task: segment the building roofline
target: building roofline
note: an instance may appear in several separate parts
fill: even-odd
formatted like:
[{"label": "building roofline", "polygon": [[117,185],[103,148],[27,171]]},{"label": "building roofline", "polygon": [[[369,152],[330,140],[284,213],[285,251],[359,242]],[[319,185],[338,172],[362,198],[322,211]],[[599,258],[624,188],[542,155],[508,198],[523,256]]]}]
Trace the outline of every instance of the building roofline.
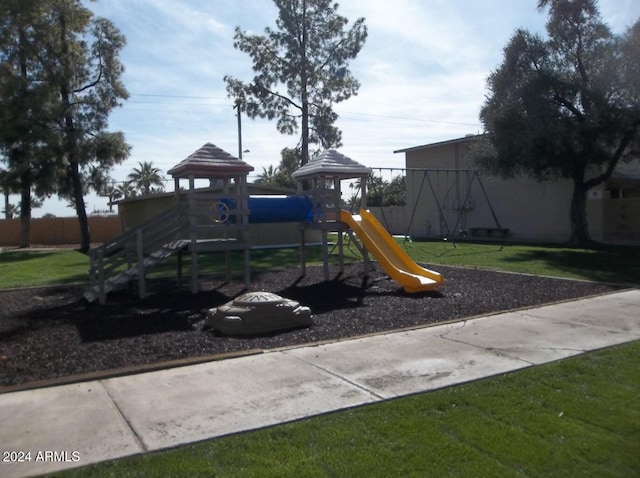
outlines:
[{"label": "building roofline", "polygon": [[406,148],[393,151],[393,153],[403,153],[425,149],[429,149],[435,147],[452,144],[468,142],[489,135],[486,133],[481,134],[472,134],[459,138],[448,140],[422,145],[411,147]]}]

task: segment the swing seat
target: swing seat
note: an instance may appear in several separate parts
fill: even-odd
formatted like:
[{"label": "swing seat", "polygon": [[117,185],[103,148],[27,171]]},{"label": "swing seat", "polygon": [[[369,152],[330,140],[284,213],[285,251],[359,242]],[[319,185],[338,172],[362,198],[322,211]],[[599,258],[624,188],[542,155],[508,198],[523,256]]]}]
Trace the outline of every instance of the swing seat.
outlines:
[{"label": "swing seat", "polygon": [[509,228],[485,227],[470,227],[471,237],[506,237],[509,232]]}]

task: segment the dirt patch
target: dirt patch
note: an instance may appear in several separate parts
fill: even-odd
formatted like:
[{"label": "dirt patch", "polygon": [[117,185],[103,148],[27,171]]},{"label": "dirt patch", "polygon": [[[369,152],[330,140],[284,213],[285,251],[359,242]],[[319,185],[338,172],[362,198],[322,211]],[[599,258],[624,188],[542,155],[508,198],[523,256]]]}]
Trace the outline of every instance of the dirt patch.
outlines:
[{"label": "dirt patch", "polygon": [[141,300],[128,290],[110,294],[106,305],[89,304],[82,297],[85,287],[53,287],[0,292],[0,387],[111,369],[144,365],[172,360],[257,349],[266,349],[338,339],[402,328],[420,326],[478,315],[565,300],[614,291],[616,287],[604,284],[487,271],[474,269],[432,266],[445,277],[445,284],[436,292],[408,295],[382,272],[374,271],[366,281],[361,274],[362,265],[348,266],[341,277],[332,269],[334,279],[325,283],[321,268],[311,267],[302,279],[298,269],[252,274],[252,289],[273,292],[310,307],[314,315],[312,327],[258,337],[222,337],[203,329],[206,309],[225,303],[244,292],[241,281],[226,283],[218,279],[202,280],[202,292],[193,296],[188,286],[177,288],[174,280],[153,280],[148,283],[150,297]]}]

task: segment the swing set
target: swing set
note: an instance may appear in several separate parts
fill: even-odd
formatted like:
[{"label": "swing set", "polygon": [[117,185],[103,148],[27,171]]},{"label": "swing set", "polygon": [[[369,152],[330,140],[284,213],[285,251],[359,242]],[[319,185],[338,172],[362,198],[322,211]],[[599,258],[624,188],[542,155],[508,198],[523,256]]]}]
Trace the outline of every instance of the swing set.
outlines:
[{"label": "swing set", "polygon": [[[476,169],[389,168],[372,168],[381,174],[388,171],[393,179],[395,171],[404,176],[406,196],[407,202],[406,206],[410,216],[409,220],[405,221],[404,242],[409,242],[417,229],[416,222],[421,216],[426,226],[424,237],[437,235],[443,240],[451,243],[455,249],[457,238],[501,238],[501,250],[506,242],[509,229],[502,227],[479,174]],[[473,196],[474,189],[484,200],[491,219],[469,227],[470,219],[478,220],[472,213],[479,205]],[[387,230],[392,231],[383,206],[380,210],[381,219]],[[475,215],[486,216],[486,210]],[[435,206],[425,211],[427,205]],[[425,194],[429,199],[424,200]],[[430,215],[436,213],[435,218]]]}]

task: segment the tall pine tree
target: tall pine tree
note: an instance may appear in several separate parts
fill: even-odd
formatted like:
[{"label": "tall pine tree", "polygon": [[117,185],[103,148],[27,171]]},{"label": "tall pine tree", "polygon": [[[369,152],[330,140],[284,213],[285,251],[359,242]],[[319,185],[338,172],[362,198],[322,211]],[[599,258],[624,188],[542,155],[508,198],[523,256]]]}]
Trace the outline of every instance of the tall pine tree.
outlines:
[{"label": "tall pine tree", "polygon": [[90,240],[84,195],[91,185],[91,171],[97,167],[106,173],[112,166],[126,159],[130,149],[121,133],[107,132],[109,113],[129,96],[120,79],[123,69],[118,56],[126,41],[111,21],[95,17],[79,0],[4,0],[0,4],[0,107],[0,146],[7,160],[7,169],[13,177],[18,176],[21,190],[21,217],[31,219],[29,192],[33,187],[38,194],[56,193],[73,201],[79,221],[82,251],[89,250]]},{"label": "tall pine tree", "polygon": [[55,163],[48,151],[47,145],[55,141],[51,128],[51,121],[54,116],[56,95],[44,80],[43,67],[40,61],[41,34],[46,13],[44,1],[23,2],[19,0],[6,0],[0,3],[0,151],[6,166],[3,183],[6,191],[19,192],[21,229],[18,247],[28,247],[30,243],[30,226],[33,191],[40,195],[49,194],[55,190],[53,180]]},{"label": "tall pine tree", "polygon": [[353,76],[348,68],[349,60],[356,58],[368,36],[364,18],[357,19],[347,30],[348,20],[337,13],[338,5],[328,0],[274,0],[279,12],[275,29],[265,28],[265,35],[252,35],[237,27],[234,38],[234,47],[248,54],[251,58],[255,75],[251,82],[245,83],[231,76],[224,77],[229,95],[236,100],[239,110],[245,112],[250,118],[263,117],[277,120],[277,131],[291,135],[300,131],[299,147],[301,165],[309,161],[309,144],[313,143],[325,148],[341,146],[341,133],[335,125],[338,116],[333,110],[333,105],[358,93],[359,83]]},{"label": "tall pine tree", "polygon": [[130,147],[125,143],[123,134],[107,132],[109,114],[128,94],[120,79],[124,69],[118,56],[125,43],[125,38],[109,20],[96,17],[77,0],[50,0],[46,44],[48,57],[43,59],[50,84],[57,89],[59,96],[58,126],[60,137],[60,155],[65,169],[60,182],[60,193],[73,201],[79,221],[81,237],[80,251],[86,251],[91,247],[84,195],[88,175],[92,167],[98,166],[107,170],[128,157]]}]

